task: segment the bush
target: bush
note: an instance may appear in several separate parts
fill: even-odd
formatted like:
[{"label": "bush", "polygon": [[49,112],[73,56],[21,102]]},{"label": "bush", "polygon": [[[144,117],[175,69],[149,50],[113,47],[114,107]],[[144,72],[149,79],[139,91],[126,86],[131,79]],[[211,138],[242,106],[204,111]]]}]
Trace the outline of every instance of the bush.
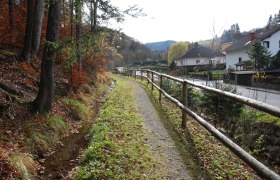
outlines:
[{"label": "bush", "polygon": [[[244,105],[240,103],[231,100],[227,98],[220,95],[215,94],[204,91],[204,93],[201,99],[202,101],[202,107],[204,107],[204,111],[209,115],[215,118],[227,120],[229,120],[232,118],[237,118],[241,115]],[[231,86],[227,85],[222,85],[218,87],[218,88],[224,91],[227,91],[232,93],[236,93],[236,89]]]}]

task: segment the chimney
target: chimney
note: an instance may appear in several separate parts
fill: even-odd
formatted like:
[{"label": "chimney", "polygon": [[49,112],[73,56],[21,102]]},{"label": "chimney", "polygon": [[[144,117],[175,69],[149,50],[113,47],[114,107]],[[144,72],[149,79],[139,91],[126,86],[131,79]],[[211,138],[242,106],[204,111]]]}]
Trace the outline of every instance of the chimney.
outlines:
[{"label": "chimney", "polygon": [[256,35],[255,32],[250,32],[249,36],[250,34],[250,41],[254,41],[256,39]]}]

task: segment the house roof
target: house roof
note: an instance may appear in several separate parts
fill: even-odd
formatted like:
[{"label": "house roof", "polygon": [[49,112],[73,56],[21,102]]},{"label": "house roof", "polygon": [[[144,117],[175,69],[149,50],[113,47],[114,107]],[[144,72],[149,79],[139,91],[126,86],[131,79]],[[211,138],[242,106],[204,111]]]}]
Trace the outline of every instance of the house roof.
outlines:
[{"label": "house roof", "polygon": [[193,45],[195,46],[191,48],[188,52],[184,54],[180,57],[176,58],[178,59],[191,58],[203,57],[210,58],[220,56],[225,56],[225,55],[218,51],[213,51],[212,49],[198,45]]},{"label": "house roof", "polygon": [[258,30],[252,33],[244,34],[246,35],[241,35],[241,37],[237,40],[231,43],[233,44],[225,51],[229,52],[236,51],[244,49],[245,50],[249,49],[249,48],[251,45],[251,35],[255,36],[255,39],[262,41],[269,37],[275,33],[280,30],[280,26],[275,26],[275,27],[268,29],[264,29]]}]

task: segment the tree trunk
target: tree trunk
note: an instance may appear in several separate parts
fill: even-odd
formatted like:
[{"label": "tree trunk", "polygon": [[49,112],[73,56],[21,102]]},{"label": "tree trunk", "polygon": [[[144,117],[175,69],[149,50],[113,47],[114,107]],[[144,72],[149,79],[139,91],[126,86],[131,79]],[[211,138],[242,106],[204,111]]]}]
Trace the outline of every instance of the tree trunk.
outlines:
[{"label": "tree trunk", "polygon": [[94,9],[93,6],[94,0],[90,1],[90,26],[91,24],[90,28],[91,26],[91,31],[93,31],[93,13],[94,15],[93,10]]},{"label": "tree trunk", "polygon": [[82,5],[80,0],[76,0],[76,45],[77,49],[76,54],[77,54],[78,70],[80,71],[82,67],[81,54],[80,44],[81,30],[82,13],[81,10]]},{"label": "tree trunk", "polygon": [[33,0],[27,0],[27,17],[26,26],[25,35],[23,51],[22,52],[21,57],[29,63],[30,63],[30,56],[32,40],[33,21],[34,13],[34,4]]},{"label": "tree trunk", "polygon": [[12,34],[16,33],[15,32],[15,0],[9,0],[9,16],[10,26]]},{"label": "tree trunk", "polygon": [[56,52],[55,44],[58,40],[59,32],[59,23],[61,7],[61,1],[59,0],[53,0],[53,4],[52,2],[49,7],[47,32],[46,39],[41,67],[41,73],[40,78],[39,91],[37,97],[34,102],[34,107],[37,112],[42,113],[51,111],[52,107],[52,103],[54,95],[54,63]]},{"label": "tree trunk", "polygon": [[69,4],[70,2],[70,12],[71,10],[70,15],[70,22],[71,34],[71,38],[73,38],[73,18],[74,4],[74,0],[70,0]]},{"label": "tree trunk", "polygon": [[98,0],[92,0],[90,6],[90,14],[91,26],[91,30],[93,33],[96,29],[97,25],[97,14],[98,4]]},{"label": "tree trunk", "polygon": [[97,27],[97,14],[98,4],[98,0],[95,0],[94,3],[94,9],[93,24],[93,31],[95,31]]},{"label": "tree trunk", "polygon": [[45,0],[37,0],[36,2],[36,6],[34,18],[33,36],[32,39],[32,52],[33,54],[37,53],[39,49],[41,36],[42,24],[43,19],[44,15]]}]

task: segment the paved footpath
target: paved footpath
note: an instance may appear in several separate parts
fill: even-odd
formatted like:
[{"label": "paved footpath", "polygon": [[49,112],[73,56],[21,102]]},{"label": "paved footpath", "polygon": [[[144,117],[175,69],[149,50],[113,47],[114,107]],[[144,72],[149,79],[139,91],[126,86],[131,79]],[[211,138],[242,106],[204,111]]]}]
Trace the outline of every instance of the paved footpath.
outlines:
[{"label": "paved footpath", "polygon": [[150,147],[152,152],[159,164],[159,168],[158,172],[157,172],[161,179],[193,179],[188,171],[186,166],[183,162],[182,158],[176,148],[174,142],[163,125],[154,107],[145,91],[142,86],[137,83],[133,82],[134,86],[134,90],[133,91],[135,95],[136,99],[137,107],[140,115],[142,116],[143,120],[144,129],[147,131],[145,139],[147,143]]}]

